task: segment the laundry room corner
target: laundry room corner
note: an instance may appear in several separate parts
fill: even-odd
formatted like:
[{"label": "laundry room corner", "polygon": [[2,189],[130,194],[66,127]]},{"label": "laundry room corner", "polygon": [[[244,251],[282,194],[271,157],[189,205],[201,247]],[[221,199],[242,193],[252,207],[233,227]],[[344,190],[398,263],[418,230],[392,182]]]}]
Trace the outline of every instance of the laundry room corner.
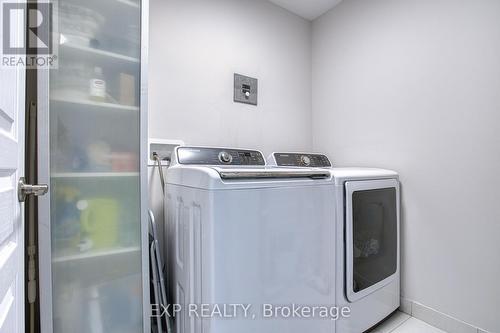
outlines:
[{"label": "laundry room corner", "polygon": [[496,280],[500,273],[500,266],[491,264],[500,252],[498,215],[496,185],[500,183],[500,176],[496,170],[500,164],[499,145],[500,123],[498,113],[500,82],[499,78],[500,28],[498,17],[500,3],[495,1],[379,1],[345,1],[313,22],[313,122],[314,150],[329,152],[338,165],[361,165],[393,168],[399,172],[402,185],[402,292],[406,302],[413,304],[413,314],[447,331],[471,332],[478,328],[500,333],[500,324],[497,313],[500,288]]}]

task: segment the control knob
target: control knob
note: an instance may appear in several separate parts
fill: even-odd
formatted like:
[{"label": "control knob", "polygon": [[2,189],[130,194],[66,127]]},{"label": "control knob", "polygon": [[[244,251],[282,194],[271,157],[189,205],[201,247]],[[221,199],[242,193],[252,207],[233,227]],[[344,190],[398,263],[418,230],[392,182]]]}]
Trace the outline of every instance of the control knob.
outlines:
[{"label": "control knob", "polygon": [[227,164],[231,163],[233,158],[231,154],[225,151],[221,151],[223,152],[220,152],[219,157],[220,162]]}]

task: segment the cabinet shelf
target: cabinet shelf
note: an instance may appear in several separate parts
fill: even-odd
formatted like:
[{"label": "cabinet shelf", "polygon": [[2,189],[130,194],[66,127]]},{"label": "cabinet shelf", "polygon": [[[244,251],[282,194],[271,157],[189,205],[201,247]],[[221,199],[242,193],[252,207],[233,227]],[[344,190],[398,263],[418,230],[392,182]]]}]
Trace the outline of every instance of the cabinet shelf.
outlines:
[{"label": "cabinet shelf", "polygon": [[[59,45],[60,51],[68,53],[73,57],[78,58],[83,56],[87,57],[89,56],[99,58],[103,61],[114,62],[109,65],[116,65],[116,61],[120,61],[126,63],[132,63],[138,65],[140,64],[140,59],[125,55],[108,51],[85,46],[78,45],[70,43],[64,43]],[[64,35],[64,33],[61,34]]]},{"label": "cabinet shelf", "polygon": [[[132,0],[115,0],[106,2],[101,0],[87,0],[85,5],[91,8],[99,8],[101,13],[112,14],[114,10],[120,9],[125,10],[140,10],[140,2]],[[81,2],[78,0],[68,0],[68,1],[76,4],[81,5]],[[112,2],[116,3],[117,6],[111,5]]]},{"label": "cabinet shelf", "polygon": [[128,6],[132,8],[136,8],[136,9],[140,8],[140,6],[138,2],[136,2],[128,0],[114,0],[118,3]]},{"label": "cabinet shelf", "polygon": [[141,251],[140,247],[127,247],[125,248],[121,248],[101,251],[80,253],[72,255],[61,256],[59,257],[54,257],[53,262],[56,263],[61,263],[82,261],[86,260],[95,259],[106,257],[117,256],[124,256]]},{"label": "cabinet shelf", "polygon": [[99,108],[110,109],[120,111],[120,110],[125,111],[134,111],[136,112],[140,110],[138,106],[131,106],[113,103],[103,102],[97,102],[89,100],[81,99],[73,99],[61,97],[52,97],[51,102],[65,103],[77,105],[87,107],[94,107]]},{"label": "cabinet shelf", "polygon": [[62,179],[85,178],[114,178],[125,177],[123,178],[132,177],[139,177],[139,172],[66,172],[62,172],[60,173],[53,173],[50,177],[57,179]]}]

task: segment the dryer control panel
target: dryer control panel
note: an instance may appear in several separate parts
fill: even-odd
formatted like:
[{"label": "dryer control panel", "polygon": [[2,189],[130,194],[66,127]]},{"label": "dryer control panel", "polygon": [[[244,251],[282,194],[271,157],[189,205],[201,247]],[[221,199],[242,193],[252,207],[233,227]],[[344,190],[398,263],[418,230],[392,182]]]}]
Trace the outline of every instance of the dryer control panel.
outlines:
[{"label": "dryer control panel", "polygon": [[190,165],[239,166],[264,166],[266,165],[264,157],[259,151],[223,148],[188,147],[179,147],[177,150],[177,159],[179,164]]},{"label": "dryer control panel", "polygon": [[288,167],[300,167],[323,168],[328,168],[332,167],[331,163],[326,155],[316,154],[312,154],[290,153],[274,153],[274,157],[277,166]]}]

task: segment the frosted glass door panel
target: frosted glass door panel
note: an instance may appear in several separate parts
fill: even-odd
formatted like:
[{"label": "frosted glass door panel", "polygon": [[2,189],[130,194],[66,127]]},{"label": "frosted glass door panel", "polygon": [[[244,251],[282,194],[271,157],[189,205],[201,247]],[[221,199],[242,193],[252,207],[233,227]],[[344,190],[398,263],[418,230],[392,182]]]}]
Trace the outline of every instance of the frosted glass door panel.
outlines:
[{"label": "frosted glass door panel", "polygon": [[143,327],[142,308],[140,182],[139,168],[140,142],[140,48],[141,7],[139,0],[59,0],[57,8],[59,51],[59,67],[50,72],[50,140],[52,287],[53,327],[55,333],[84,333],[141,332]]}]

